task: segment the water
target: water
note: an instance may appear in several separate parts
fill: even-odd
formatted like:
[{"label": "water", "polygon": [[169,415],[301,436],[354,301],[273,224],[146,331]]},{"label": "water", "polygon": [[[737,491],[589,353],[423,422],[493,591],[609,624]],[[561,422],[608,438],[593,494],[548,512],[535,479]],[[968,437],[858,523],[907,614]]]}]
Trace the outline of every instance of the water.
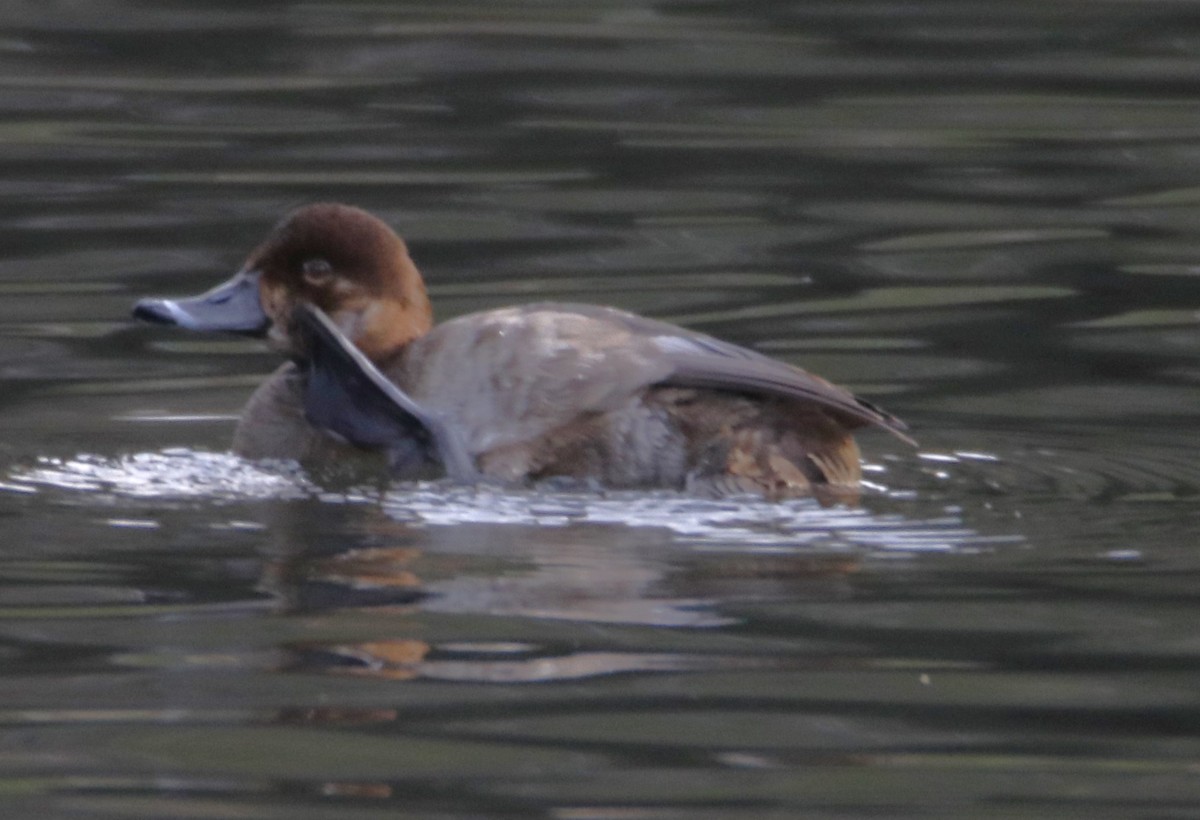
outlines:
[{"label": "water", "polygon": [[[0,813],[14,817],[931,817],[1194,817],[1200,796],[1196,613],[1200,395],[1200,101],[1200,18],[1188,2],[1120,3],[458,3],[451,6],[354,3],[100,3],[9,4],[0,35],[0,447]],[[258,343],[133,325],[127,311],[138,295],[198,292],[225,277],[284,210],[318,198],[351,202],[377,212],[408,238],[442,317],[536,298],[603,302],[690,325],[804,365],[879,402],[913,424],[918,451],[878,434],[862,436],[868,485],[859,509],[696,499],[676,494],[360,485],[225,455],[240,403],[276,360]]]}]

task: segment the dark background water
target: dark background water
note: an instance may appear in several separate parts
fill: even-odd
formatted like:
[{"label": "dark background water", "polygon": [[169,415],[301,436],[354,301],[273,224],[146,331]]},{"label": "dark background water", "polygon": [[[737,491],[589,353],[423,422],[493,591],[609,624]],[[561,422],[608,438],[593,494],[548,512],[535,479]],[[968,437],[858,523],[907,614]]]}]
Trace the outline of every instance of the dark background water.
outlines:
[{"label": "dark background water", "polygon": [[[564,3],[100,2],[7,3],[0,17],[0,653],[0,815],[16,817],[481,817],[1195,817],[1200,795],[1196,420],[1200,419],[1200,10],[1191,2]],[[222,279],[287,208],[330,198],[373,209],[407,237],[442,317],[534,298],[603,302],[684,323],[798,363],[875,399],[913,424],[919,451],[877,434],[862,437],[870,485],[861,509],[703,501],[667,494],[571,494],[412,487],[350,488],[225,456],[238,407],[275,359],[256,343],[133,325],[127,308],[140,294],[197,292]]]}]

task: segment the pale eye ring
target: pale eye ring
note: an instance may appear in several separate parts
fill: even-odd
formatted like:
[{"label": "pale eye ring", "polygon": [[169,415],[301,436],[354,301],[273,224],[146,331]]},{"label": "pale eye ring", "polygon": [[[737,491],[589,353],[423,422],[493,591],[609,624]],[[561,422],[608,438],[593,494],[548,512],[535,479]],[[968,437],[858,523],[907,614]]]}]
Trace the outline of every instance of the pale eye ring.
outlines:
[{"label": "pale eye ring", "polygon": [[322,258],[313,258],[305,261],[302,265],[302,270],[305,280],[311,284],[316,285],[322,285],[326,284],[333,278],[334,274],[332,265],[326,260]]}]

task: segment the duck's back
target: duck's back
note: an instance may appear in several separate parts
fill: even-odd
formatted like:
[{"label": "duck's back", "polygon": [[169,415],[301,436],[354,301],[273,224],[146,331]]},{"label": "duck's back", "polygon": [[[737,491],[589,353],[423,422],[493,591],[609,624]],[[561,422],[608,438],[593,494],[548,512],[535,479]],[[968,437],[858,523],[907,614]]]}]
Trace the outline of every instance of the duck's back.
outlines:
[{"label": "duck's back", "polygon": [[562,306],[547,305],[510,308],[468,315],[437,325],[430,333],[407,346],[398,361],[384,371],[424,406],[454,421],[471,452],[478,453],[535,438],[586,415],[614,410],[643,388],[668,376],[671,369],[647,340],[611,322]]},{"label": "duck's back", "polygon": [[858,451],[849,432],[875,411],[845,391],[793,367],[697,333],[607,308],[546,303],[468,315],[439,325],[407,347],[384,372],[431,412],[439,413],[456,428],[484,473],[507,479],[564,475],[597,479],[614,486],[712,486],[717,492],[752,491],[778,495],[807,495],[817,483],[857,488],[859,477]]}]

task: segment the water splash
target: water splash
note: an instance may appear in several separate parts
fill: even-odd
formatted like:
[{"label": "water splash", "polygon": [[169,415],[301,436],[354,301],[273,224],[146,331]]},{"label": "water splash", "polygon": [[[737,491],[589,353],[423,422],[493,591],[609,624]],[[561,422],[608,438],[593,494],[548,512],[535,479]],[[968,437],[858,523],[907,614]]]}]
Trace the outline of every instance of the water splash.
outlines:
[{"label": "water splash", "polygon": [[[913,518],[901,513],[875,511],[867,508],[823,508],[810,498],[773,503],[754,497],[706,499],[671,491],[562,491],[549,488],[513,489],[485,485],[465,487],[440,482],[396,485],[383,493],[362,486],[334,492],[317,484],[294,462],[254,463],[229,454],[196,451],[182,448],[110,458],[86,454],[67,459],[42,458],[28,468],[14,470],[0,485],[0,493],[25,494],[57,491],[71,494],[75,503],[119,504],[121,500],[203,500],[215,503],[309,499],[322,503],[378,505],[392,519],[416,526],[449,527],[464,525],[527,526],[560,528],[595,525],[666,530],[698,549],[736,547],[768,553],[801,549],[878,551],[896,553],[943,552],[976,548],[1022,540],[1016,535],[985,536],[965,524],[957,507],[945,507],[938,516]],[[890,495],[879,484],[866,485],[878,500]]]},{"label": "water splash", "polygon": [[86,454],[67,459],[41,457],[29,468],[15,470],[0,487],[0,491],[28,493],[51,490],[73,491],[113,498],[178,500],[185,499],[205,499],[217,502],[301,498],[311,495],[315,490],[298,466],[283,463],[259,466],[231,454],[196,451],[184,448],[174,448],[158,452],[140,453],[112,458]]}]

